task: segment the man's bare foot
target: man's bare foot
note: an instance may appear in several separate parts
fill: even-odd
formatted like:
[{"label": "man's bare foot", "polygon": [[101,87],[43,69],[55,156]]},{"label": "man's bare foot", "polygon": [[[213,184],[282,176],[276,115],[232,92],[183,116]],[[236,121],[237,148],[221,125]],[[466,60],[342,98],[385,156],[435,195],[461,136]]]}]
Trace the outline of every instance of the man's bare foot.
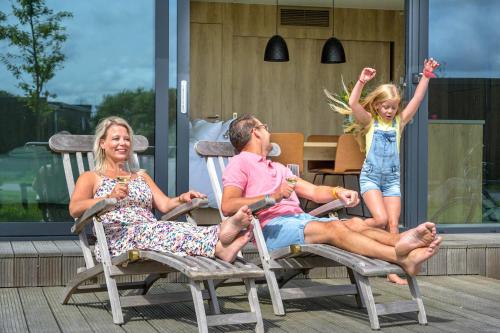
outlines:
[{"label": "man's bare foot", "polygon": [[394,283],[400,285],[407,285],[408,283],[406,279],[402,279],[399,275],[395,274],[388,274],[387,276],[387,280],[392,283]]},{"label": "man's bare foot", "polygon": [[250,209],[245,205],[240,208],[234,215],[228,218],[221,223],[219,237],[220,242],[224,245],[229,245],[238,235],[242,229],[247,227],[250,225],[252,218],[252,214]]},{"label": "man's bare foot", "polygon": [[413,276],[417,275],[420,271],[421,265],[427,260],[433,256],[439,251],[439,247],[442,241],[442,237],[437,237],[426,247],[420,247],[413,250],[407,255],[399,258],[399,264],[405,271],[408,275]]},{"label": "man's bare foot", "polygon": [[241,249],[252,239],[253,233],[253,226],[251,223],[246,230],[240,233],[240,235],[235,238],[229,245],[225,245],[220,242],[217,242],[215,255],[219,258],[227,262],[233,262]]},{"label": "man's bare foot", "polygon": [[397,256],[405,256],[413,250],[420,247],[427,247],[432,243],[435,238],[436,234],[436,228],[434,223],[430,222],[426,222],[421,224],[415,228],[409,230],[401,234],[400,240],[396,243],[395,248]]}]

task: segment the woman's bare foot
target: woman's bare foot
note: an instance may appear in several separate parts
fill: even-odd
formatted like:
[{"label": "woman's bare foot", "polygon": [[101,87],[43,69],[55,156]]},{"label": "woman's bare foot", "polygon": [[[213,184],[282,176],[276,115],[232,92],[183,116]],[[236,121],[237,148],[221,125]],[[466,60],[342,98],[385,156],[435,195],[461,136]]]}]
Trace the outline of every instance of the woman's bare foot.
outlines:
[{"label": "woman's bare foot", "polygon": [[399,275],[395,274],[388,274],[387,276],[387,280],[392,283],[394,283],[400,285],[406,285],[408,284],[407,280],[401,278]]},{"label": "woman's bare foot", "polygon": [[234,215],[228,218],[221,223],[219,237],[220,242],[224,245],[229,245],[238,235],[241,230],[249,226],[251,222],[252,218],[252,214],[250,209],[245,205],[240,208]]},{"label": "woman's bare foot", "polygon": [[400,240],[396,243],[395,247],[396,255],[399,256],[404,256],[408,254],[413,250],[420,247],[427,247],[432,243],[435,238],[436,234],[436,228],[434,223],[430,222],[426,222],[421,224],[415,228],[409,230],[401,234]]},{"label": "woman's bare foot", "polygon": [[235,260],[238,253],[252,238],[253,234],[253,226],[254,225],[250,224],[247,229],[234,239],[229,245],[225,245],[219,241],[216,246],[215,255],[219,258],[223,260],[228,262],[232,262]]},{"label": "woman's bare foot", "polygon": [[407,255],[399,258],[399,264],[405,271],[408,275],[413,276],[417,275],[420,271],[421,265],[427,260],[433,256],[438,252],[442,239],[441,237],[437,237],[426,247],[420,247],[413,250]]}]

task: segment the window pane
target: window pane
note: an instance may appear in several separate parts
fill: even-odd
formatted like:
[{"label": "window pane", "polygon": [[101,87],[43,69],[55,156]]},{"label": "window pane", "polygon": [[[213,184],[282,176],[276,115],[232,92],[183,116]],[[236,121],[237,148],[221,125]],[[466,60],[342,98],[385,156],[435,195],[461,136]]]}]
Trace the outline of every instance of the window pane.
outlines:
[{"label": "window pane", "polygon": [[[62,30],[51,32],[63,37],[58,49],[53,37],[31,37],[28,27],[22,24],[12,12],[11,3],[4,1],[0,3],[0,10],[5,16],[1,26],[16,25],[27,34],[28,43],[16,45],[8,39],[0,40],[0,53],[5,59],[0,65],[0,168],[0,221],[72,221],[67,212],[68,195],[60,156],[49,152],[47,141],[56,132],[66,131],[72,134],[92,134],[99,119],[112,115],[121,116],[130,122],[136,133],[147,136],[150,146],[154,146],[154,1],[112,0],[103,2],[96,0],[66,2],[47,0],[44,5],[52,11],[51,15],[59,14],[65,17],[56,21]],[[152,174],[153,162],[153,147],[141,157],[142,167]],[[33,39],[38,47],[38,68],[34,64],[31,46]],[[34,18],[35,22],[45,22],[51,18],[44,14]],[[20,66],[28,66],[35,70],[36,76],[24,71]],[[46,64],[52,62],[53,66],[40,69],[40,64]]]},{"label": "window pane", "polygon": [[430,0],[429,53],[443,64],[439,72],[440,79],[431,80],[429,91],[429,176],[428,218],[439,223],[459,224],[496,223],[500,222],[500,151],[498,143],[500,81],[500,46],[498,32],[490,27],[495,26],[500,10],[500,3],[493,1],[455,1]]}]

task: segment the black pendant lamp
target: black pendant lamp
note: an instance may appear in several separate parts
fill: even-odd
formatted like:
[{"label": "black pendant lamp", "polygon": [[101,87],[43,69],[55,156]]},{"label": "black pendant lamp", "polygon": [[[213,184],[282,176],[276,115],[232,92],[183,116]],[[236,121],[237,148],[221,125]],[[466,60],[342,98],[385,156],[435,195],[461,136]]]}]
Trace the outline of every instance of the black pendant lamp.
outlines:
[{"label": "black pendant lamp", "polygon": [[[344,49],[341,42],[335,37],[330,37],[325,43],[322,50],[321,59],[321,63],[328,64],[345,63],[346,61]],[[333,19],[334,15],[334,0],[332,0],[332,35],[334,35],[334,23]]]},{"label": "black pendant lamp", "polygon": [[281,36],[277,34],[278,18],[278,11],[279,9],[278,4],[278,0],[276,2],[276,35],[272,36],[268,42],[265,49],[264,61],[273,62],[285,62],[289,61],[289,55],[287,45],[285,41]]}]

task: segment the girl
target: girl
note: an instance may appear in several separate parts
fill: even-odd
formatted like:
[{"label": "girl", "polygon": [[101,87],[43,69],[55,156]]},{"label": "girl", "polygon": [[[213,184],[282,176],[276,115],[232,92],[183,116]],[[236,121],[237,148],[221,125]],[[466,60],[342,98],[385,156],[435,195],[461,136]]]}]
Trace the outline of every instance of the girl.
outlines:
[{"label": "girl", "polygon": [[[401,134],[405,126],[415,115],[426,93],[430,78],[435,77],[434,71],[440,64],[432,58],[424,62],[423,75],[417,87],[413,97],[405,108],[401,111],[400,105],[401,99],[398,89],[392,84],[382,84],[370,93],[360,103],[360,98],[364,85],[375,77],[377,70],[370,68],[363,69],[349,99],[349,105],[355,120],[364,130],[366,142],[365,148],[366,156],[360,176],[360,192],[374,219],[365,221],[372,226],[386,229],[392,233],[399,233],[398,229],[401,207],[399,150]],[[395,274],[390,274],[387,280],[399,284],[408,283]]]}]

